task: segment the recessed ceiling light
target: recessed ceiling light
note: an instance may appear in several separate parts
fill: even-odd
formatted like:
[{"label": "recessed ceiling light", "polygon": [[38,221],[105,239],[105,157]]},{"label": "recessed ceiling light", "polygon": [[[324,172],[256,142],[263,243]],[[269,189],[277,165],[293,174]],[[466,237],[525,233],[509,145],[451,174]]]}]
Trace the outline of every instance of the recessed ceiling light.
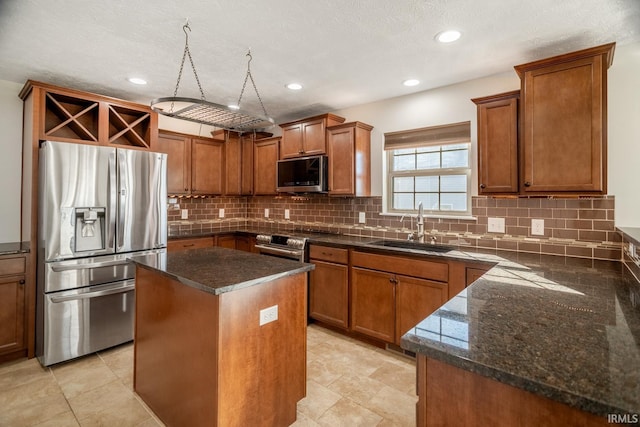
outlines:
[{"label": "recessed ceiling light", "polygon": [[435,38],[438,42],[445,43],[449,43],[453,42],[457,40],[461,37],[461,33],[459,31],[455,30],[446,30],[448,31],[443,31],[439,33],[435,36]]},{"label": "recessed ceiling light", "polygon": [[298,90],[302,89],[302,85],[298,83],[290,83],[286,85],[286,89],[287,88],[291,90]]},{"label": "recessed ceiling light", "polygon": [[228,108],[234,110],[239,110],[240,107],[239,106],[234,104],[230,104],[229,106],[228,104]]},{"label": "recessed ceiling light", "polygon": [[141,78],[133,77],[132,78],[128,78],[128,81],[134,84],[139,85],[146,85],[147,83],[147,81]]},{"label": "recessed ceiling light", "polygon": [[411,86],[415,86],[419,84],[420,82],[419,80],[415,79],[408,79],[403,82],[403,85],[411,87]]}]

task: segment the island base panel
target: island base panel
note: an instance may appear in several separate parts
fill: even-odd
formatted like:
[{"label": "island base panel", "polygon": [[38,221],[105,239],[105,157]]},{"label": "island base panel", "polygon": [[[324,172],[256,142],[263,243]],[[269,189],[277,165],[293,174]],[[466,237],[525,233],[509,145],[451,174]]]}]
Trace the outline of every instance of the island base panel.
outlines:
[{"label": "island base panel", "polygon": [[[160,274],[138,267],[136,281],[137,292],[134,382],[134,389],[167,426],[288,426],[296,420],[297,402],[306,395],[306,273],[288,276],[265,283],[217,295],[212,294],[187,286]],[[278,320],[259,326],[259,311],[278,304]]]},{"label": "island base panel", "polygon": [[524,427],[555,426],[568,427],[572,426],[591,427],[609,425],[606,418],[592,414],[526,391],[422,355],[418,355],[417,367],[418,371],[417,386],[419,399],[417,405],[417,427],[459,425],[468,427],[501,426],[507,427],[516,426]]}]

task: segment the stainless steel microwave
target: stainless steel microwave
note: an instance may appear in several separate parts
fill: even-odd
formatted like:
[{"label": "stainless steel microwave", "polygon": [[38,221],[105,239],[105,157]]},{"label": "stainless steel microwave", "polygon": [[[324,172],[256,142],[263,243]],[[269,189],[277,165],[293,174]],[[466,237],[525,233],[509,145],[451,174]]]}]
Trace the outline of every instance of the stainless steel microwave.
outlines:
[{"label": "stainless steel microwave", "polygon": [[320,156],[313,156],[282,160],[277,161],[277,192],[327,192],[328,188],[327,181],[327,174],[328,156],[318,155]]}]

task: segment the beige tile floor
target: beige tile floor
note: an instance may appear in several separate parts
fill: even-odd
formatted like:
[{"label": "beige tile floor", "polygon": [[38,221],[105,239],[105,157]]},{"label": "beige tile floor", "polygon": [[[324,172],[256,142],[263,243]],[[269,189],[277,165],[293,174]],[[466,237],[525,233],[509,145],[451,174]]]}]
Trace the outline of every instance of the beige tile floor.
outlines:
[{"label": "beige tile floor", "polygon": [[[0,365],[0,426],[18,427],[27,426],[138,426],[143,427],[163,425],[132,390],[133,344],[128,344],[49,368],[42,368],[36,359],[15,361]],[[415,363],[411,359],[364,344],[312,324],[308,328],[308,342],[307,397],[298,403],[298,416],[294,427],[319,426],[415,426]]]}]

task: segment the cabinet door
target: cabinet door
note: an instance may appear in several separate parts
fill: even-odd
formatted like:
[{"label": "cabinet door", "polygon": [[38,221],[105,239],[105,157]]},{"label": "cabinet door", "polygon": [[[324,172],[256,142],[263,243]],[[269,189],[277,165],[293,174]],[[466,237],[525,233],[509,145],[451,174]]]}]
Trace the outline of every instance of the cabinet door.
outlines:
[{"label": "cabinet door", "polygon": [[225,170],[225,195],[241,195],[242,171],[242,150],[241,139],[237,134],[229,132],[224,146]]},{"label": "cabinet door", "polygon": [[167,154],[167,194],[189,194],[191,186],[191,158],[190,139],[181,136],[161,133],[158,137],[157,146],[158,151]]},{"label": "cabinet door", "polygon": [[241,148],[241,195],[253,195],[253,138],[245,136],[240,138]]},{"label": "cabinet door", "polygon": [[466,281],[465,285],[468,286],[474,282],[487,272],[487,269],[483,269],[471,267],[466,267]]},{"label": "cabinet door", "polygon": [[222,194],[223,186],[223,155],[224,143],[216,141],[192,138],[192,168],[191,172],[192,182],[192,194],[201,194],[205,195],[218,194]]},{"label": "cabinet door", "polygon": [[518,193],[518,128],[517,124],[518,116],[518,92],[507,94],[503,97],[495,97],[487,102],[479,102],[474,100],[478,105],[478,172],[479,194],[491,194]]},{"label": "cabinet door", "polygon": [[351,284],[351,330],[391,343],[395,342],[395,276],[390,273],[385,273],[356,267],[352,269]]},{"label": "cabinet door", "polygon": [[253,251],[255,244],[255,237],[247,236],[236,236],[235,239],[235,248],[246,252],[253,252]]},{"label": "cabinet door", "polygon": [[297,157],[304,155],[303,144],[303,139],[302,124],[296,123],[282,128],[282,140],[280,150],[280,158],[283,159]]},{"label": "cabinet door", "polygon": [[313,155],[326,154],[326,140],[325,119],[318,119],[302,123],[302,146],[304,156]]},{"label": "cabinet door", "polygon": [[270,139],[267,141],[256,142],[254,146],[254,195],[271,195],[276,194],[276,171],[278,156],[278,147],[279,139]]},{"label": "cabinet door", "polygon": [[444,304],[447,300],[448,289],[446,283],[437,282],[421,279],[403,276],[397,276],[396,295],[396,310],[397,314],[396,323],[397,327],[396,332],[396,339],[395,343],[399,346],[401,337],[408,331]]},{"label": "cabinet door", "polygon": [[356,167],[354,155],[355,155],[355,131],[352,126],[328,131],[329,174],[328,181],[330,195],[351,195],[355,194],[354,169]]},{"label": "cabinet door", "polygon": [[216,246],[226,248],[232,249],[236,249],[236,239],[235,235],[231,234],[233,235],[222,235],[216,236]]},{"label": "cabinet door", "polygon": [[348,314],[349,310],[348,299],[348,266],[316,260],[309,260],[315,265],[315,269],[310,272],[309,283],[310,292],[309,297],[309,313],[310,317],[318,320],[344,329],[348,329]]},{"label": "cabinet door", "polygon": [[606,186],[606,79],[606,69],[601,55],[535,69],[525,72],[522,85],[523,89],[523,188],[524,193],[573,192],[606,192]]},{"label": "cabinet door", "polygon": [[0,354],[3,354],[24,349],[24,332],[25,284],[25,276],[10,276],[8,277],[0,277]]}]

